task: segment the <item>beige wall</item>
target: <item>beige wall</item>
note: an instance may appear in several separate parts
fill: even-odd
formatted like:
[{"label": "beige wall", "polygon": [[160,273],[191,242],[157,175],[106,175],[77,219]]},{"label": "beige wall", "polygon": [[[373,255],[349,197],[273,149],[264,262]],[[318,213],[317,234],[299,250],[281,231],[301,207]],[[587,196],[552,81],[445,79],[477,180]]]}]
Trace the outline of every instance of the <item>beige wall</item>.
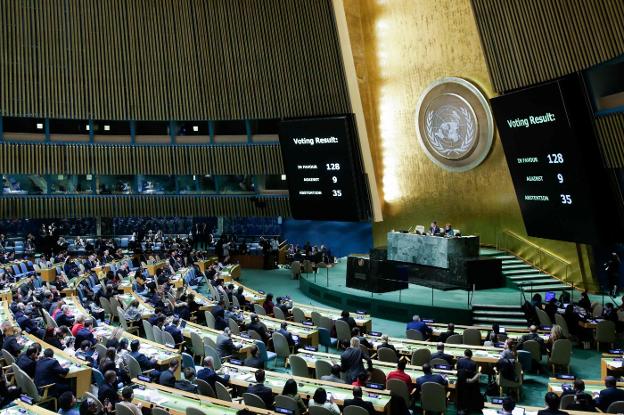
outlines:
[{"label": "beige wall", "polygon": [[[407,228],[416,224],[426,225],[435,218],[440,223],[450,222],[464,233],[481,235],[482,243],[495,245],[505,229],[526,237],[518,205],[500,141],[496,134],[490,154],[479,167],[464,173],[450,173],[433,164],[419,147],[415,126],[415,107],[422,90],[434,80],[448,76],[455,76],[467,79],[480,87],[488,98],[494,95],[479,37],[469,0],[344,0],[347,22],[377,176],[383,195],[383,222],[374,224],[374,241],[376,245],[385,245],[387,230]],[[568,279],[577,283],[582,281],[576,244],[532,239],[536,244],[557,254],[570,263]],[[547,268],[565,277],[563,266],[552,260]],[[527,257],[535,254],[527,248],[523,252]],[[587,279],[588,286],[595,289],[593,281]],[[580,255],[586,259],[586,252],[583,248]]]}]

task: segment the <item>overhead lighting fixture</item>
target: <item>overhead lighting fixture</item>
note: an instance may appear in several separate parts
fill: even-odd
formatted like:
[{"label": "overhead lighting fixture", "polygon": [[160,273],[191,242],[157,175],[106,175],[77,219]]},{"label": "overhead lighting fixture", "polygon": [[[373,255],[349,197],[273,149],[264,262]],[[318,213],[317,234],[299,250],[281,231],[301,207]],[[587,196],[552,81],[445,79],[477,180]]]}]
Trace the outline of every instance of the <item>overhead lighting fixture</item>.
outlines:
[{"label": "overhead lighting fixture", "polygon": [[90,129],[90,127],[87,123],[86,127],[86,131],[89,131]]},{"label": "overhead lighting fixture", "polygon": [[36,128],[40,130],[44,128],[43,123],[37,123],[36,126]]},{"label": "overhead lighting fixture", "polygon": [[281,175],[281,180],[284,181],[286,180],[286,175],[284,174]]},{"label": "overhead lighting fixture", "polygon": [[193,126],[193,130],[194,132],[198,132],[199,131],[199,127],[197,126]]},{"label": "overhead lighting fixture", "polygon": [[104,125],[104,131],[110,131],[110,125]]}]

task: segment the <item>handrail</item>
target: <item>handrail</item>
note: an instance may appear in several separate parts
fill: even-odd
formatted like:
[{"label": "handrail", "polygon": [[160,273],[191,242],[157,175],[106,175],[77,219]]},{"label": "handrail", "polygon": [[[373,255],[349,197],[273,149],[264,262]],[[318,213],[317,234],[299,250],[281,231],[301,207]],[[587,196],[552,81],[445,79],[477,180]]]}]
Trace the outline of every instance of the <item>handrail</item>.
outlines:
[{"label": "handrail", "polygon": [[554,272],[549,272],[545,267],[544,257],[548,257],[563,265],[564,273],[563,278],[559,277],[563,282],[568,283],[569,269],[571,266],[571,262],[536,244],[510,230],[504,230],[497,240],[497,248],[510,252],[516,252],[509,247],[507,243],[508,241],[507,237],[509,237],[523,245],[527,246],[536,250],[537,254],[537,260],[534,260],[524,257],[522,259],[539,269],[540,271],[548,273],[555,276]]}]

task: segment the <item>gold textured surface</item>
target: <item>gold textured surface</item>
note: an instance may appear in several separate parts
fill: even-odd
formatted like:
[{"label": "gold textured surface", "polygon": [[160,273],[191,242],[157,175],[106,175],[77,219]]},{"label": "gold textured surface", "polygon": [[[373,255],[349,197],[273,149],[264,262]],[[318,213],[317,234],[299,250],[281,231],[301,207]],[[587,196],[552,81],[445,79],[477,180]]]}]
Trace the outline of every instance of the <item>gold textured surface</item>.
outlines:
[{"label": "gold textured surface", "polygon": [[4,115],[11,115],[82,119],[187,120],[266,118],[343,113],[350,111],[331,0],[4,0],[0,0],[0,109]]},{"label": "gold textured surface", "polygon": [[[415,125],[415,107],[420,94],[430,82],[446,76],[457,76],[473,82],[490,98],[494,95],[472,10],[470,0],[346,0],[345,5],[354,55],[378,181],[382,185],[384,221],[373,226],[375,246],[386,245],[386,232],[392,229],[406,229],[416,224],[428,225],[435,218],[442,226],[448,221],[465,234],[480,234],[482,243],[495,245],[504,229],[509,229],[522,236],[527,236],[500,141],[496,134],[490,154],[480,166],[466,173],[450,173],[436,166],[428,159],[418,143]],[[530,238],[535,243],[557,254],[572,264],[567,280],[577,283],[582,282],[576,244]],[[557,264],[543,264],[545,269],[553,269]],[[595,288],[593,281],[587,280],[588,288]]]}]

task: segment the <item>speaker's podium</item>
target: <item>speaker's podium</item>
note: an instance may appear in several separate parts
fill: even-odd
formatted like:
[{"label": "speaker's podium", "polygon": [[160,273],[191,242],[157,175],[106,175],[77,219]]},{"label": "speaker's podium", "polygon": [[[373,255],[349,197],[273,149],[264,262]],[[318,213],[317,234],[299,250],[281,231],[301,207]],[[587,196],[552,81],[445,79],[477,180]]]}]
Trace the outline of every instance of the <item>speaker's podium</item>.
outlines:
[{"label": "speaker's podium", "polygon": [[386,256],[377,254],[376,250],[372,250],[370,255],[352,255],[347,258],[347,274],[346,283],[347,287],[378,293],[395,291],[408,288],[408,283],[409,273],[396,263],[381,258]]}]

